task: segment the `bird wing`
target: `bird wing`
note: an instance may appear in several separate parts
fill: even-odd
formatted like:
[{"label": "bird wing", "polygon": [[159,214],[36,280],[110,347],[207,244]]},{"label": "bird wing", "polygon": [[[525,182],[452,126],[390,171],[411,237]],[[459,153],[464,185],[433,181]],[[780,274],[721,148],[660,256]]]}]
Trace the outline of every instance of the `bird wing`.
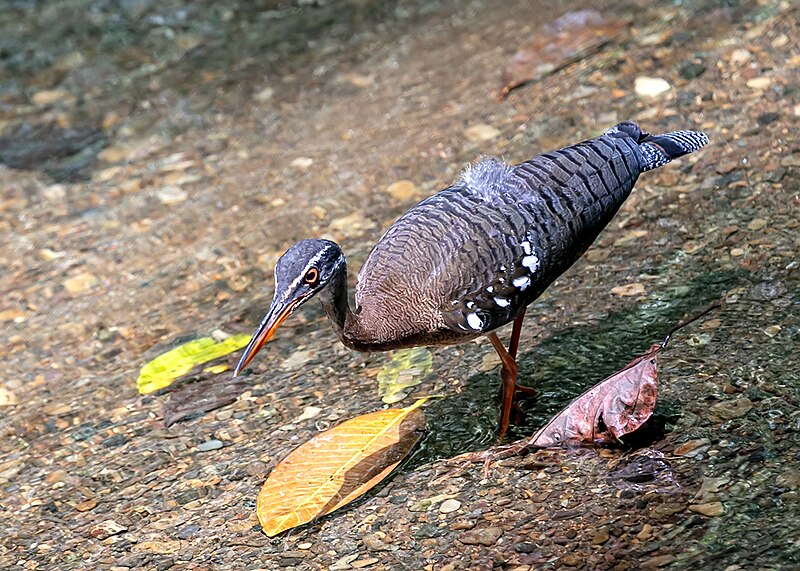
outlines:
[{"label": "bird wing", "polygon": [[540,156],[512,167],[496,159],[485,159],[464,172],[457,183],[416,205],[402,216],[376,244],[361,270],[356,293],[357,305],[385,306],[385,319],[417,320],[419,326],[446,328],[464,335],[485,333],[513,320],[525,306],[535,299],[588,248],[628,196],[642,168],[642,154],[634,137],[607,135]]}]

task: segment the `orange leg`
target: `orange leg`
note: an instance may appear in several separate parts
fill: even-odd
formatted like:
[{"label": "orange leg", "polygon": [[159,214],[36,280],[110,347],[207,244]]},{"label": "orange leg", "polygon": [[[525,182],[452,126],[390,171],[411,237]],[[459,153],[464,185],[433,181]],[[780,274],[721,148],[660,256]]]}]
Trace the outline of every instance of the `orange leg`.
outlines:
[{"label": "orange leg", "polygon": [[501,378],[501,409],[499,437],[503,437],[508,429],[515,391],[520,390],[527,392],[533,390],[526,387],[521,387],[516,384],[518,369],[516,358],[521,330],[525,314],[524,309],[514,321],[508,352],[496,334],[491,332],[488,337],[500,357],[502,363]]}]

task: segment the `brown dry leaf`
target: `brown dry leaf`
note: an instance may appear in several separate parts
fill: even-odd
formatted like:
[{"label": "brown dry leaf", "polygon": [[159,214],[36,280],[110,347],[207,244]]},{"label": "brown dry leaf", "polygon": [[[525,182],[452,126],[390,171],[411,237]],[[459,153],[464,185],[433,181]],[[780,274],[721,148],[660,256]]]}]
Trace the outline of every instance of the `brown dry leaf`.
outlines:
[{"label": "brown dry leaf", "polygon": [[271,537],[283,531],[309,522],[341,507],[359,497],[387,476],[411,450],[421,436],[425,421],[424,413],[418,408],[428,399],[420,399],[410,407],[377,411],[347,421],[318,435],[294,450],[273,469],[258,496],[257,513],[264,532]]},{"label": "brown dry leaf", "polygon": [[546,25],[533,41],[523,46],[513,57],[503,76],[504,86],[501,93],[501,98],[505,97],[510,91],[526,83],[538,80],[567,66],[597,51],[620,36],[628,26],[628,21],[604,15],[596,10],[589,9],[570,12]]},{"label": "brown dry leaf", "polygon": [[656,360],[662,346],[655,343],[646,353],[635,359],[620,371],[602,381],[577,398],[530,439],[525,446],[547,447],[565,444],[601,444],[617,440],[622,436],[639,428],[651,415],[655,407],[658,389]]}]

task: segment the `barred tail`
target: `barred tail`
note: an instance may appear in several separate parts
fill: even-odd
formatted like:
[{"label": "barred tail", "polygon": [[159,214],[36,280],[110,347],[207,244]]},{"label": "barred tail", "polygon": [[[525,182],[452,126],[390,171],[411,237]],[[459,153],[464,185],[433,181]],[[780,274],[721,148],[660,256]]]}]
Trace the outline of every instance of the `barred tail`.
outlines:
[{"label": "barred tail", "polygon": [[659,135],[651,135],[641,130],[638,125],[632,122],[622,122],[605,133],[615,137],[630,137],[637,141],[644,158],[643,172],[660,167],[675,159],[695,151],[708,144],[709,140],[705,133],[686,130],[682,130]]}]

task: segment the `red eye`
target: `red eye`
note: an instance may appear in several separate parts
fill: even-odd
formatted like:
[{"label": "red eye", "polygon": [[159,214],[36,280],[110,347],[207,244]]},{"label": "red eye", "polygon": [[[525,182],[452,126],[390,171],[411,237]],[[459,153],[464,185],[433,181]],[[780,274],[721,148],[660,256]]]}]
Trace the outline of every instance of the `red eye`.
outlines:
[{"label": "red eye", "polygon": [[305,275],[304,280],[308,285],[314,285],[318,282],[319,276],[319,271],[315,268],[310,268]]}]

